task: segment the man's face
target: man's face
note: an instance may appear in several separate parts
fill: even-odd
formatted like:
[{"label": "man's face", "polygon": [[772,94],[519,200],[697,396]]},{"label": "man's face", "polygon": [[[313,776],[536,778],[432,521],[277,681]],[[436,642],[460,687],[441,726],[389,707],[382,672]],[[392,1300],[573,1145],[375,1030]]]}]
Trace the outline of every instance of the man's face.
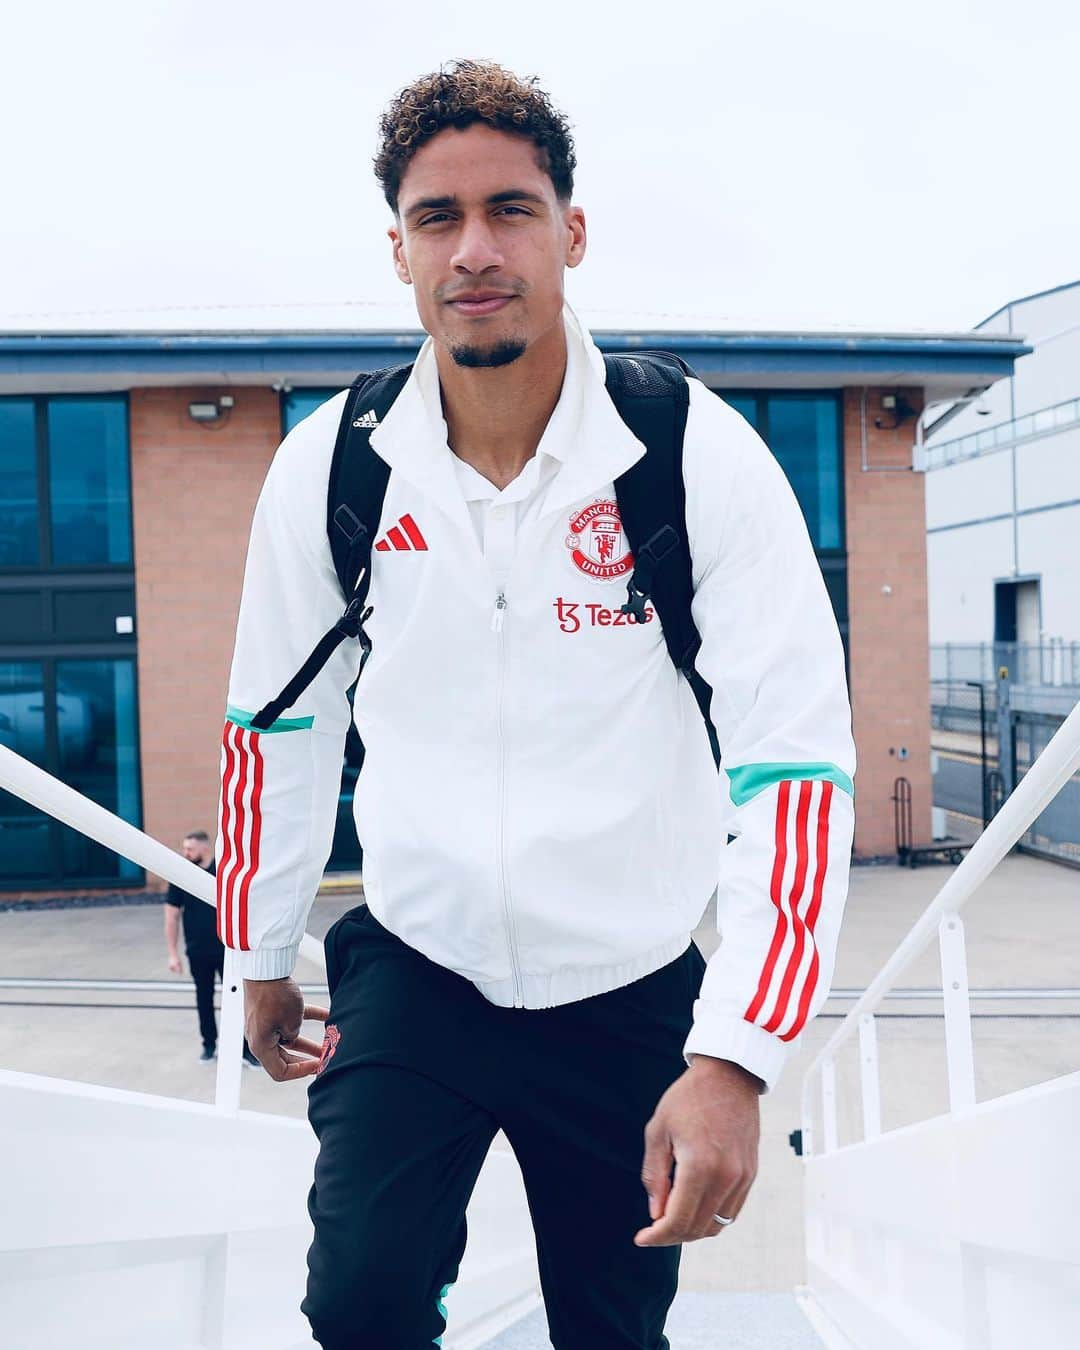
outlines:
[{"label": "man's face", "polygon": [[506,365],[561,322],[564,267],[577,265],[585,251],[585,221],[581,209],[558,202],[551,178],[541,166],[537,147],[530,140],[477,123],[463,130],[445,128],[419,149],[405,170],[398,198],[398,217],[389,231],[398,277],[415,287],[417,310],[423,327],[462,366]]},{"label": "man's face", "polygon": [[184,839],[182,845],[182,851],[185,858],[200,865],[204,865],[210,850],[209,842],[188,837]]}]

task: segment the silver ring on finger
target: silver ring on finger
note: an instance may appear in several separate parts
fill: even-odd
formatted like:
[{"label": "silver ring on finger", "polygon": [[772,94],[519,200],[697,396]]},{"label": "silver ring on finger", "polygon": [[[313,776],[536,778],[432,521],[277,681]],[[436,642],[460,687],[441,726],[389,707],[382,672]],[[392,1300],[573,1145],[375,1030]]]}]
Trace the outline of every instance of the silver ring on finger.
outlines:
[{"label": "silver ring on finger", "polygon": [[715,1222],[723,1226],[726,1226],[734,1222],[734,1218],[727,1218],[718,1214],[714,1214],[713,1218]]}]

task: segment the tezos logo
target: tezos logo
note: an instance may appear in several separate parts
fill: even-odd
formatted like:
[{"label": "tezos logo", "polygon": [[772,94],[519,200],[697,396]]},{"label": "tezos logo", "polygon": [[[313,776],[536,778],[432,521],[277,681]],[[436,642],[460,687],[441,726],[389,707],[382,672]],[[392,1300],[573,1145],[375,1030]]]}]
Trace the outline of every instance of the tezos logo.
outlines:
[{"label": "tezos logo", "polygon": [[573,562],[580,571],[593,580],[614,581],[627,575],[633,567],[633,556],[625,536],[617,503],[611,500],[595,501],[574,515],[570,522],[570,532],[564,541]]}]

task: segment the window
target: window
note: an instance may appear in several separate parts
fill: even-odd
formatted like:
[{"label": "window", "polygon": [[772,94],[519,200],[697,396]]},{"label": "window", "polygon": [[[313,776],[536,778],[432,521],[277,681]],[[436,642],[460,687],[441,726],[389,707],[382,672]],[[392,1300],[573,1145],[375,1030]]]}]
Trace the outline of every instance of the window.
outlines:
[{"label": "window", "polygon": [[[0,743],[136,826],[142,822],[137,745],[136,654],[127,402],[123,395],[0,398],[0,467],[5,489],[0,495]],[[60,888],[142,883],[143,870],[8,793],[0,792],[0,888]]]},{"label": "window", "polygon": [[283,433],[287,433],[323,403],[342,391],[335,388],[307,388],[288,392],[282,396],[282,425]]},{"label": "window", "polygon": [[844,511],[842,484],[843,470],[839,394],[770,392],[731,393],[722,389],[718,394],[750,422],[761,435],[784,470],[803,511],[814,547],[820,553],[840,552],[845,548]]},{"label": "window", "polygon": [[52,556],[53,565],[63,567],[132,563],[126,402],[125,398],[54,398],[47,402],[47,430]]},{"label": "window", "polygon": [[132,554],[127,398],[114,395],[88,397],[0,398],[0,469],[5,489],[0,496],[0,570],[131,567]]},{"label": "window", "polygon": [[0,403],[0,479],[4,486],[0,498],[0,567],[34,566],[39,560],[38,483],[34,401],[30,399],[1,398]]},{"label": "window", "polygon": [[847,573],[840,393],[756,391],[732,392],[721,390],[719,395],[758,431],[784,470],[804,514],[847,654],[848,628]]},{"label": "window", "polygon": [[[0,742],[130,823],[141,825],[134,659],[75,659],[0,662]],[[141,868],[11,795],[0,791],[0,877],[4,886],[22,882],[95,884],[112,880],[139,881]]]}]

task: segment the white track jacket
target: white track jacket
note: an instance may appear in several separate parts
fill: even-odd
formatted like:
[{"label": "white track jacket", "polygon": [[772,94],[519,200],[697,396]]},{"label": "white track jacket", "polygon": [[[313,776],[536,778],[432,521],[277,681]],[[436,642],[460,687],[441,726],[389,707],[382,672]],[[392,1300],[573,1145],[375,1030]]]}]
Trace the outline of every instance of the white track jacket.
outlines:
[{"label": "white track jacket", "polygon": [[332,843],[346,731],[352,715],[367,752],[354,797],[367,903],[375,917],[410,946],[471,981],[492,1004],[537,1009],[597,995],[645,976],[683,953],[714,890],[721,943],[709,961],[684,1050],[735,1061],[774,1087],[787,1053],[827,996],[847,889],[852,841],[855,756],[841,639],[802,513],[783,470],[745,419],[692,378],[683,465],[702,674],[714,690],[711,710],[724,761],[717,775],[694,695],[669,658],[658,619],[634,626],[618,614],[632,562],[615,505],[613,480],[645,452],[610,401],[600,352],[567,306],[568,365],[560,399],[540,443],[562,462],[517,530],[512,556],[496,569],[481,549],[448,449],[432,342],[425,341],[408,382],[370,441],[391,469],[369,586],[371,654],[348,705],[361,648],[348,638],[306,692],[264,733],[250,729],[250,717],[280,690],[345,607],[325,532],[329,467],[346,393],[334,397],[288,433],[266,475],[252,524],[223,731],[218,851],[218,930],[248,979],[289,976]]}]

